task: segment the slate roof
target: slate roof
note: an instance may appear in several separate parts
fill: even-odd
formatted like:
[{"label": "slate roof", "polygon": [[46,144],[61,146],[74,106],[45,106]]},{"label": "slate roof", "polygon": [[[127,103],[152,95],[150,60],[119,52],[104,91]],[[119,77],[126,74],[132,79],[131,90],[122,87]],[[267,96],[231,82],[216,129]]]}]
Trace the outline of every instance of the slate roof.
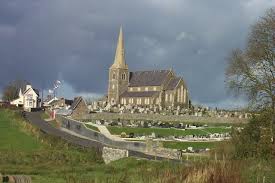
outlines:
[{"label": "slate roof", "polygon": [[83,97],[76,97],[73,102],[70,108],[72,110],[74,110],[83,99],[81,98]]},{"label": "slate roof", "polygon": [[151,91],[135,92],[131,92],[125,91],[127,92],[122,93],[121,97],[126,97],[124,98],[131,97],[153,97],[151,96],[157,95],[161,92],[157,91]]},{"label": "slate roof", "polygon": [[181,79],[180,77],[175,77],[177,78],[173,78],[169,83],[167,87],[167,90],[171,90],[175,89],[175,88]]},{"label": "slate roof", "polygon": [[160,86],[164,81],[167,77],[170,71],[168,70],[157,70],[153,71],[142,71],[130,72],[129,87],[147,86]]},{"label": "slate roof", "polygon": [[29,88],[29,89],[24,91],[24,94],[31,89],[33,89],[33,90],[39,97],[39,90],[34,88]]},{"label": "slate roof", "polygon": [[65,99],[65,104],[68,105],[72,105],[73,104],[73,100]]}]

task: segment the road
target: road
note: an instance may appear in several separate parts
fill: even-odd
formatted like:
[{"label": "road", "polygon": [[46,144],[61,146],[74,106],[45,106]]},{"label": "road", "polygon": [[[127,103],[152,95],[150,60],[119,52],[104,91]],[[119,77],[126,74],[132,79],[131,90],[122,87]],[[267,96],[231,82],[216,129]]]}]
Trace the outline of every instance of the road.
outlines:
[{"label": "road", "polygon": [[26,118],[30,123],[38,128],[42,131],[50,135],[54,136],[59,137],[67,141],[72,144],[84,147],[91,148],[96,148],[100,150],[104,147],[102,145],[100,142],[94,141],[89,139],[81,138],[77,136],[67,133],[66,132],[53,127],[47,122],[42,119],[41,118],[41,112],[32,112],[30,113],[26,113]]},{"label": "road", "polygon": [[[88,148],[95,148],[100,151],[102,151],[104,144],[101,143],[97,141],[95,141],[91,139],[83,138],[72,133],[69,133],[63,130],[58,129],[52,126],[47,122],[45,120],[41,119],[41,112],[27,112],[25,116],[28,121],[33,125],[40,129],[43,132],[50,135],[54,136],[59,137],[74,145],[75,145]],[[140,152],[128,150],[128,155],[132,157],[143,158],[151,160],[167,160],[167,158],[160,157],[147,154]],[[180,161],[171,159],[171,161],[178,162]]]}]

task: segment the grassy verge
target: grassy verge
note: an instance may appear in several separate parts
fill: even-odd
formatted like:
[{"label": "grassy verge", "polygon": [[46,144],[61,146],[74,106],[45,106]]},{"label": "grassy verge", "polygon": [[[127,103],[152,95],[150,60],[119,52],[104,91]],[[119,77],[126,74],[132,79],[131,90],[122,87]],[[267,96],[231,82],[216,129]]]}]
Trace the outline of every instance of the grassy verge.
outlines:
[{"label": "grassy verge", "polygon": [[27,132],[26,128],[30,127],[24,122],[22,120],[18,115],[15,115],[15,112],[10,112],[7,110],[0,110],[0,151],[4,150],[23,151],[31,151],[38,150],[42,148],[42,146],[37,138],[34,138],[31,134]]},{"label": "grassy verge", "polygon": [[133,133],[136,135],[150,135],[154,132],[157,136],[161,136],[165,137],[170,136],[177,136],[196,135],[206,135],[210,133],[218,133],[223,132],[223,133],[232,131],[229,129],[224,127],[206,128],[202,130],[200,129],[189,129],[185,130],[175,129],[155,128],[131,128],[121,127],[117,127],[109,126],[111,127],[107,127],[111,134],[119,135],[123,132],[125,132],[127,134]]},{"label": "grassy verge", "polygon": [[48,113],[44,112],[42,113],[41,114],[41,118],[45,120],[47,120],[48,123],[52,125],[52,126],[56,128],[60,128],[61,125],[60,124],[57,120],[52,120],[54,119],[50,120],[48,119],[51,119],[50,115]]}]

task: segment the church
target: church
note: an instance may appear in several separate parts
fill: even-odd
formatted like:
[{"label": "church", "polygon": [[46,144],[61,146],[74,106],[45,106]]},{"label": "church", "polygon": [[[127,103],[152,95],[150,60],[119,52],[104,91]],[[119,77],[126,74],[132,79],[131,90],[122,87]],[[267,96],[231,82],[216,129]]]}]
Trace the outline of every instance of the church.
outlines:
[{"label": "church", "polygon": [[157,105],[163,107],[170,107],[168,106],[177,107],[188,108],[189,104],[189,100],[188,91],[186,84],[182,77],[176,75],[173,70],[162,70],[140,71],[130,72],[125,60],[124,42],[123,35],[122,26],[120,29],[118,41],[115,56],[114,62],[109,69],[108,99],[108,104],[115,105],[119,104],[124,105],[148,106]]}]

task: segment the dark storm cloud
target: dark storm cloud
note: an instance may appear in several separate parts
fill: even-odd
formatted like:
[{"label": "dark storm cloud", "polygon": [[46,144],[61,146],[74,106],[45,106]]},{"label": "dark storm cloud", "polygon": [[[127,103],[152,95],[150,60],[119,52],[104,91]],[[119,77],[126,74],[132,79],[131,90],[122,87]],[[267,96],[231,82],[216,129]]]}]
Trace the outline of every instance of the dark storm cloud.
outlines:
[{"label": "dark storm cloud", "polygon": [[168,69],[172,68],[180,75],[184,77],[189,87],[192,99],[202,103],[221,103],[228,100],[224,85],[224,78],[225,58],[232,48],[244,46],[249,27],[266,9],[273,6],[275,1],[263,0],[230,0],[197,1],[189,0],[140,0],[136,1],[122,0],[41,0],[1,0],[0,5],[0,88],[11,79],[23,78],[28,80],[38,87],[49,87],[54,79],[60,78],[64,80],[78,92],[105,93],[107,87],[108,69],[113,61],[119,26],[123,25],[125,37],[126,57],[130,70]]}]

